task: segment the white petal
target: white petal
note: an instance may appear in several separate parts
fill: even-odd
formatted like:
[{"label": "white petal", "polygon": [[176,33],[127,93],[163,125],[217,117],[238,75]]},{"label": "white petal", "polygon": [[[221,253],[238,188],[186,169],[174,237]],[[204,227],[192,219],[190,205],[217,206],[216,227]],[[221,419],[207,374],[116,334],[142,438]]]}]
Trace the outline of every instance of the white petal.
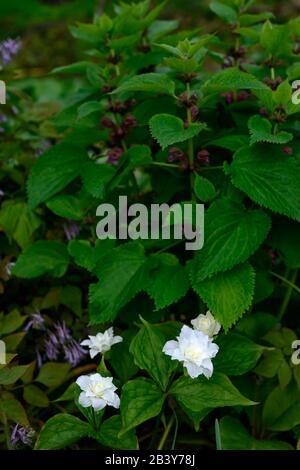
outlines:
[{"label": "white petal", "polygon": [[162,350],[166,355],[172,356],[174,352],[178,349],[178,342],[173,340],[166,342]]},{"label": "white petal", "polygon": [[79,395],[79,399],[78,400],[80,405],[84,407],[88,407],[92,405],[91,400],[91,398],[86,396],[85,392],[83,392]]},{"label": "white petal", "polygon": [[88,387],[90,383],[90,377],[86,375],[85,377],[84,375],[79,377],[78,377],[76,381],[77,385],[79,385],[80,389],[85,391]]},{"label": "white petal", "polygon": [[104,408],[105,408],[106,404],[106,402],[101,398],[91,398],[92,405],[95,411],[99,411]]},{"label": "white petal", "polygon": [[91,349],[90,350],[90,357],[93,359],[98,353],[99,355],[99,350],[93,348]]},{"label": "white petal", "polygon": [[82,346],[90,346],[91,345],[91,341],[88,339],[85,340],[80,343]]},{"label": "white petal", "polygon": [[187,371],[191,378],[197,378],[201,373],[201,368],[198,366],[189,362],[184,362],[184,366],[186,367]]},{"label": "white petal", "polygon": [[120,336],[115,336],[113,339],[113,344],[116,344],[123,341],[123,338]]}]

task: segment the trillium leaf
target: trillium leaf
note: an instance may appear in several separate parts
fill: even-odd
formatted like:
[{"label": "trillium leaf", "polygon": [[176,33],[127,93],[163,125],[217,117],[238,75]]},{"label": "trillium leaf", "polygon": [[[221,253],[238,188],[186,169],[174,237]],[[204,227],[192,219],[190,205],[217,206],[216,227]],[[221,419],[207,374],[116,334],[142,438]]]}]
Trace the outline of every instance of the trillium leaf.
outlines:
[{"label": "trillium leaf", "polygon": [[176,361],[173,361],[162,351],[167,339],[163,331],[160,327],[160,325],[153,325],[143,320],[143,324],[140,330],[133,340],[130,347],[130,352],[133,354],[135,363],[142,369],[146,370],[150,375],[159,385],[164,392],[166,389],[172,372],[176,369],[177,365]]},{"label": "trillium leaf", "polygon": [[280,131],[274,135],[272,132],[272,126],[270,122],[266,119],[258,115],[255,115],[250,118],[248,123],[251,136],[250,139],[250,144],[252,145],[259,142],[263,142],[277,144],[285,144],[293,139],[293,134],[284,131]]},{"label": "trillium leaf", "polygon": [[164,149],[167,147],[176,143],[183,142],[187,140],[197,136],[201,131],[206,129],[207,127],[205,123],[193,123],[187,128],[184,127],[184,122],[180,118],[167,114],[159,114],[152,117],[149,122],[151,134],[154,139],[161,145],[162,149]]},{"label": "trillium leaf", "polygon": [[226,165],[225,170],[231,177],[232,183],[238,188],[243,191],[254,201],[262,206],[284,215],[300,222],[300,168],[298,167],[294,158],[285,156],[277,147],[272,147],[264,145],[256,145],[251,147],[245,147],[239,150],[235,153],[233,162],[230,166]]},{"label": "trillium leaf", "polygon": [[65,245],[62,243],[54,241],[37,241],[28,247],[19,257],[12,271],[13,275],[22,278],[34,278],[46,273],[48,273],[55,277],[59,277],[63,276],[67,269],[69,261],[68,253]]},{"label": "trillium leaf", "polygon": [[26,372],[29,366],[27,365],[23,365],[25,366],[21,366],[5,367],[1,369],[0,370],[0,385],[9,385],[13,384],[23,376]]},{"label": "trillium leaf", "polygon": [[239,334],[230,332],[217,338],[216,342],[219,346],[219,351],[214,361],[215,370],[219,371],[227,375],[241,375],[254,368],[264,349],[262,346],[256,344],[248,338]]},{"label": "trillium leaf", "polygon": [[258,440],[251,436],[244,427],[237,419],[228,416],[222,418],[220,422],[220,426],[222,446],[222,450],[293,450],[293,447],[289,443],[277,440]]},{"label": "trillium leaf", "polygon": [[14,422],[19,423],[24,426],[28,426],[29,424],[28,418],[25,410],[22,404],[18,400],[14,398],[10,395],[2,394],[0,402],[0,411],[5,414],[7,418]]},{"label": "trillium leaf", "polygon": [[49,400],[47,396],[44,391],[43,392],[40,388],[33,384],[29,384],[24,387],[24,390],[23,397],[26,402],[34,406],[41,407],[48,407],[49,405]]},{"label": "trillium leaf", "polygon": [[65,363],[47,362],[42,366],[36,379],[35,380],[40,383],[50,388],[58,386],[66,380],[67,376],[70,371],[71,367],[69,364]]},{"label": "trillium leaf", "polygon": [[148,92],[161,94],[174,95],[175,91],[175,84],[168,76],[164,74],[152,73],[146,73],[148,74],[143,74],[132,77],[122,84],[113,92],[114,94],[128,92]]},{"label": "trillium leaf", "polygon": [[271,227],[271,221],[268,215],[260,210],[245,211],[242,205],[234,203],[229,200],[223,199],[215,201],[206,213],[205,226],[205,241],[203,249],[197,253],[195,260],[195,274],[198,282],[218,272],[227,270],[240,263],[245,261],[258,249],[265,239]]},{"label": "trillium leaf", "polygon": [[228,378],[223,374],[215,372],[210,379],[206,379],[204,376],[193,379],[184,376],[178,379],[173,385],[170,390],[170,394],[174,395],[177,401],[185,407],[195,412],[203,412],[204,409],[210,408],[212,409],[227,406],[235,406],[239,405],[244,406],[254,405],[254,402],[246,398],[236,389]]},{"label": "trillium leaf", "polygon": [[123,386],[121,398],[121,403],[120,407],[123,426],[122,434],[144,422],[158,415],[162,408],[165,397],[155,383],[151,380],[143,378],[139,378],[128,382]]},{"label": "trillium leaf", "polygon": [[289,430],[300,424],[300,392],[297,386],[293,381],[288,386],[283,388],[279,386],[272,390],[265,403],[263,411],[263,422],[265,427],[271,430],[281,432]]},{"label": "trillium leaf", "polygon": [[90,429],[89,424],[74,416],[65,413],[61,413],[54,416],[47,421],[43,427],[39,435],[35,446],[35,450],[53,450],[65,448],[85,437],[89,435]]},{"label": "trillium leaf", "polygon": [[101,425],[99,433],[97,436],[98,440],[105,446],[113,449],[130,450],[136,450],[139,448],[137,438],[133,430],[129,430],[128,432],[123,434],[119,438],[119,434],[122,428],[122,422],[120,416],[112,416],[112,417],[103,422]]}]

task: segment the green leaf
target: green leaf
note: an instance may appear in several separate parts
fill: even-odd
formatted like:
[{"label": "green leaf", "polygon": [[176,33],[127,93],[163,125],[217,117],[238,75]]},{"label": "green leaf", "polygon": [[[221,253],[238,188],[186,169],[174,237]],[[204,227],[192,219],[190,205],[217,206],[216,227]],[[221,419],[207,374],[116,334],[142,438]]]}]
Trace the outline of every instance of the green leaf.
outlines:
[{"label": "green leaf", "polygon": [[118,87],[113,93],[134,92],[148,92],[161,94],[165,94],[174,96],[175,90],[175,84],[168,76],[164,74],[152,73],[148,73],[132,77]]},{"label": "green leaf", "polygon": [[79,62],[73,63],[66,66],[57,67],[52,70],[50,74],[84,74],[90,62],[86,61],[81,61]]},{"label": "green leaf", "polygon": [[233,184],[238,188],[243,191],[255,202],[276,212],[287,216],[300,222],[300,168],[297,166],[294,158],[288,158],[276,147],[272,147],[264,145],[256,145],[251,147],[244,147],[235,153],[233,163],[225,168],[226,173],[230,174]]},{"label": "green leaf", "polygon": [[248,263],[244,263],[233,268],[232,270],[220,273],[209,279],[197,283],[192,276],[192,286],[197,293],[208,306],[210,310],[226,331],[241,317],[250,306],[252,302],[254,291],[254,284],[255,274],[253,269]]},{"label": "green leaf", "polygon": [[239,16],[239,21],[241,26],[250,26],[270,18],[274,17],[273,13],[269,12],[261,12],[263,13],[253,14],[243,14]]},{"label": "green leaf", "polygon": [[128,243],[112,250],[108,253],[104,255],[100,262],[95,269],[95,274],[101,279],[99,283],[90,285],[90,318],[92,325],[114,319],[120,309],[134,297],[143,287],[140,281],[140,269],[143,265],[146,259],[143,247],[139,243]]},{"label": "green leaf", "polygon": [[10,395],[2,394],[0,401],[0,411],[5,414],[8,419],[23,426],[28,426],[29,424],[28,418],[25,410],[21,403]]},{"label": "green leaf", "polygon": [[285,144],[293,139],[293,135],[289,133],[284,131],[280,131],[274,135],[272,132],[272,126],[270,122],[266,119],[258,115],[255,115],[250,118],[248,123],[251,136],[250,139],[250,146],[256,143],[263,142],[277,144]]},{"label": "green leaf", "polygon": [[95,255],[94,250],[88,241],[82,240],[71,240],[68,245],[68,250],[69,254],[73,257],[76,264],[88,270],[88,271],[92,271],[96,263],[96,259]]},{"label": "green leaf", "polygon": [[213,12],[221,18],[228,23],[229,23],[233,24],[237,22],[237,13],[233,8],[226,4],[220,1],[214,0],[212,0],[209,7]]},{"label": "green leaf", "polygon": [[165,397],[154,382],[148,379],[143,378],[139,378],[128,382],[128,383],[123,386],[120,409],[121,411],[121,416],[124,430],[123,430],[122,434],[144,422],[158,415],[162,408]]},{"label": "green leaf", "polygon": [[79,106],[78,111],[78,119],[84,118],[90,114],[98,111],[99,113],[102,112],[104,107],[102,103],[98,101],[88,101]]},{"label": "green leaf", "polygon": [[208,408],[212,409],[227,406],[235,406],[239,405],[244,406],[254,405],[255,403],[243,396],[233,385],[227,377],[223,374],[215,372],[209,380],[203,377],[199,377],[195,379],[183,376],[176,381],[171,388],[169,393],[175,396],[176,400],[185,408],[193,411],[194,412],[201,412]]},{"label": "green leaf", "polygon": [[9,200],[2,203],[0,214],[0,224],[10,239],[14,239],[19,245],[23,249],[27,247],[32,241],[32,236],[35,231],[41,224],[40,218],[33,212],[29,210],[27,205],[24,201]]},{"label": "green leaf", "polygon": [[23,365],[25,366],[21,366],[5,367],[1,369],[0,370],[0,385],[9,385],[13,384],[19,380],[26,372],[28,367],[27,365]]},{"label": "green leaf", "polygon": [[49,388],[53,388],[59,385],[65,381],[71,368],[70,364],[65,363],[49,362],[44,364],[41,368],[37,377],[34,381],[41,383]]},{"label": "green leaf", "polygon": [[201,131],[206,129],[206,124],[202,123],[192,123],[188,128],[184,128],[184,123],[180,118],[167,114],[159,114],[152,117],[149,122],[152,136],[161,146],[164,150],[167,147],[176,143],[183,142],[194,137],[198,135]]},{"label": "green leaf", "polygon": [[61,217],[66,218],[72,220],[80,220],[83,218],[84,210],[83,212],[81,201],[77,197],[70,195],[60,195],[53,198],[46,203],[47,207],[55,214]]},{"label": "green leaf", "polygon": [[194,191],[196,195],[199,200],[204,202],[208,202],[215,198],[217,194],[214,185],[208,179],[201,176],[200,177],[197,173],[195,180],[194,187]]},{"label": "green leaf", "polygon": [[80,420],[76,417],[65,413],[61,413],[54,416],[47,421],[41,430],[35,446],[35,450],[51,450],[62,449],[67,447],[85,437],[89,434],[90,428],[89,424]]},{"label": "green leaf", "polygon": [[[133,331],[136,332],[135,330],[125,330],[122,334],[123,341],[119,343],[114,345],[109,354],[109,362],[116,374],[119,379],[124,383],[131,379],[138,371],[138,367],[134,363],[132,359],[132,355],[129,351],[130,344],[132,339]],[[120,361],[120,357],[122,357],[122,361]]]},{"label": "green leaf", "polygon": [[264,91],[268,92],[269,90],[268,86],[249,73],[243,72],[238,68],[232,67],[221,71],[215,74],[203,85],[202,90],[205,95],[214,94],[229,91],[236,91],[242,89],[249,89],[253,91]]},{"label": "green leaf", "polygon": [[249,140],[248,136],[242,135],[229,135],[217,138],[210,141],[205,145],[210,146],[215,146],[227,149],[233,152],[237,151],[240,148],[248,144]]},{"label": "green leaf", "polygon": [[246,211],[242,205],[234,203],[226,199],[220,199],[213,203],[206,213],[205,226],[205,241],[203,249],[196,254],[195,261],[195,272],[197,281],[201,281],[210,276],[221,271],[225,271],[246,260],[258,249],[265,239],[271,227],[271,221],[268,215],[259,210]]},{"label": "green leaf", "polygon": [[61,303],[67,307],[72,311],[79,317],[81,317],[82,313],[82,293],[80,288],[76,286],[70,285],[66,285],[68,286],[63,287],[61,293]]},{"label": "green leaf", "polygon": [[143,279],[144,285],[144,289],[154,301],[156,309],[162,309],[176,302],[186,294],[189,288],[189,280],[184,268],[179,262],[176,256],[168,253],[163,253],[161,254],[157,254],[150,257],[145,268],[145,273]]},{"label": "green leaf", "polygon": [[89,162],[83,166],[81,175],[83,182],[84,188],[93,196],[97,198],[103,198],[105,194],[106,185],[108,184],[115,174],[116,170],[112,165],[104,164],[98,164],[93,162]]},{"label": "green leaf", "polygon": [[121,416],[112,416],[112,417],[103,422],[100,428],[100,431],[97,437],[102,444],[106,447],[114,449],[129,450],[138,450],[138,441],[133,429],[123,434],[119,438],[119,434],[122,428]]},{"label": "green leaf", "polygon": [[29,208],[33,209],[41,203],[45,201],[69,184],[73,180],[81,174],[82,166],[87,160],[87,152],[81,147],[65,143],[61,143],[54,146],[47,151],[38,159],[31,172],[28,181]]},{"label": "green leaf", "polygon": [[287,387],[283,388],[279,386],[273,389],[273,390],[268,397],[265,403],[263,411],[263,419],[264,427],[273,431],[283,432],[292,429],[300,424],[300,392],[295,383],[291,382]]},{"label": "green leaf", "polygon": [[219,351],[214,361],[215,370],[223,373],[227,375],[242,375],[254,368],[263,351],[263,347],[256,344],[253,341],[246,337],[236,333],[227,333],[226,335],[222,335],[215,340],[219,346]]},{"label": "green leaf", "polygon": [[227,416],[222,418],[220,422],[220,426],[222,445],[223,450],[293,450],[293,447],[288,443],[282,441],[274,440],[258,440],[251,436],[244,427],[237,419]]},{"label": "green leaf", "polygon": [[14,309],[9,313],[0,318],[0,336],[8,334],[13,332],[17,330],[22,326],[25,321],[27,317],[28,316],[21,315],[17,309]]},{"label": "green leaf", "polygon": [[48,407],[49,405],[49,400],[47,396],[40,388],[33,384],[29,384],[24,387],[23,397],[26,402],[34,406],[41,407]]},{"label": "green leaf", "polygon": [[269,54],[275,57],[282,56],[280,55],[287,56],[291,53],[291,43],[288,30],[287,25],[273,25],[268,19],[263,26],[260,36],[260,43],[266,50]]},{"label": "green leaf", "polygon": [[150,324],[142,319],[143,325],[140,330],[131,343],[130,350],[134,357],[134,361],[139,368],[146,370],[149,374],[159,385],[163,391],[165,391],[172,373],[178,365],[162,352],[162,350],[166,342],[166,338],[159,325]]},{"label": "green leaf", "polygon": [[66,246],[62,243],[54,241],[37,241],[26,249],[19,257],[12,271],[13,275],[22,278],[34,278],[46,273],[48,273],[55,277],[59,277],[63,276],[67,269],[69,261],[69,258]]}]

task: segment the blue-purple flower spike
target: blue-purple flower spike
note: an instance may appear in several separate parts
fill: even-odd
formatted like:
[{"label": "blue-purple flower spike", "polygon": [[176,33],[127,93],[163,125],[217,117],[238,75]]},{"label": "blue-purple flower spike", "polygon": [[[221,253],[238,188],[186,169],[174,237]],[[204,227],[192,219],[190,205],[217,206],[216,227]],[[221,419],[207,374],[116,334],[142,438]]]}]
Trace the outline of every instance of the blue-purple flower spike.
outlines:
[{"label": "blue-purple flower spike", "polygon": [[0,59],[3,65],[5,66],[9,64],[17,55],[21,49],[22,47],[22,43],[20,39],[19,38],[15,39],[10,38],[0,43]]}]

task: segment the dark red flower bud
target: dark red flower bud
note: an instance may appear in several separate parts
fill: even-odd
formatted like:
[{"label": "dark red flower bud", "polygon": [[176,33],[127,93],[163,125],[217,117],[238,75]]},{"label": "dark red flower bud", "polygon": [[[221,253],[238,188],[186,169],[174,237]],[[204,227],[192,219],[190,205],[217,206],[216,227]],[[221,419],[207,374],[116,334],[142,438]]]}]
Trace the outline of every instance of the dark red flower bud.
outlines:
[{"label": "dark red flower bud", "polygon": [[293,149],[291,147],[287,146],[283,148],[282,149],[283,153],[287,154],[288,155],[293,155]]},{"label": "dark red flower bud", "polygon": [[209,165],[210,163],[210,153],[205,149],[201,149],[197,154],[197,160],[201,163],[205,165]]},{"label": "dark red flower bud", "polygon": [[191,108],[191,113],[192,121],[195,121],[197,119],[199,112],[199,108],[197,106],[193,105]]},{"label": "dark red flower bud", "polygon": [[115,128],[115,124],[112,120],[111,118],[107,117],[103,117],[101,120],[101,125],[105,128]]},{"label": "dark red flower bud", "polygon": [[116,165],[121,157],[123,153],[123,149],[119,147],[115,147],[109,150],[108,149],[107,156],[108,156],[107,163],[112,165]]},{"label": "dark red flower bud", "polygon": [[131,127],[139,125],[138,124],[137,120],[136,120],[134,115],[129,114],[125,119],[123,122],[124,127],[126,128]]}]

